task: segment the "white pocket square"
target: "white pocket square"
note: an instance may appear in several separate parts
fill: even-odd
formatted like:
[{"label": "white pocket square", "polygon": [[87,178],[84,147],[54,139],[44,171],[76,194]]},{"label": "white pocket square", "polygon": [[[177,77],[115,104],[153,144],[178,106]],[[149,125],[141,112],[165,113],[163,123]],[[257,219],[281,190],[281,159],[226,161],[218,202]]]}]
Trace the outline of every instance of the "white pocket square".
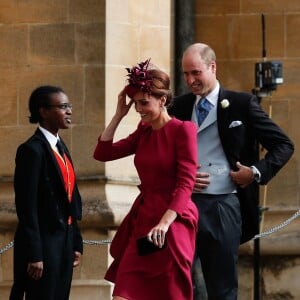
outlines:
[{"label": "white pocket square", "polygon": [[242,125],[242,121],[237,120],[230,123],[232,124],[229,125],[229,129],[230,128],[236,127]]}]

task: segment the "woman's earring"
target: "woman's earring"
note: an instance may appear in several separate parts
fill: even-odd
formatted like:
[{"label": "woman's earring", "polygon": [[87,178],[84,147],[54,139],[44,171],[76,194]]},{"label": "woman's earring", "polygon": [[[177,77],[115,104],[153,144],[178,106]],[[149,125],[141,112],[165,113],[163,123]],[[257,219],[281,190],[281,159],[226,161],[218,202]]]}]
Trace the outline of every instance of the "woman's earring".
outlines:
[{"label": "woman's earring", "polygon": [[161,111],[164,112],[166,111],[166,109],[164,105],[161,106]]}]

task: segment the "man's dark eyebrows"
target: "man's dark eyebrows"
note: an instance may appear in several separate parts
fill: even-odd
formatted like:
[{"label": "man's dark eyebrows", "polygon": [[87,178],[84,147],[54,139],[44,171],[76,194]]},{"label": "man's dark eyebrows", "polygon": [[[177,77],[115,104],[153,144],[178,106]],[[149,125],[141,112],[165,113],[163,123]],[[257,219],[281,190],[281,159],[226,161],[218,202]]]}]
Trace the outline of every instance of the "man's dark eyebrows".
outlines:
[{"label": "man's dark eyebrows", "polygon": [[196,70],[192,70],[191,73],[193,74],[197,74],[203,72],[201,70],[195,69]]}]

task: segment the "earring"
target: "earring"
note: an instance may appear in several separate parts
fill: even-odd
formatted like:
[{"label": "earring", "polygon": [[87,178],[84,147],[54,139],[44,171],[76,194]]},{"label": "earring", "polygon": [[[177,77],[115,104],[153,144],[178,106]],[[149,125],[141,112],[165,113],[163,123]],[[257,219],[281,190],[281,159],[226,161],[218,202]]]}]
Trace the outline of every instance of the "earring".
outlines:
[{"label": "earring", "polygon": [[164,112],[166,111],[166,109],[164,105],[161,106],[161,111]]}]

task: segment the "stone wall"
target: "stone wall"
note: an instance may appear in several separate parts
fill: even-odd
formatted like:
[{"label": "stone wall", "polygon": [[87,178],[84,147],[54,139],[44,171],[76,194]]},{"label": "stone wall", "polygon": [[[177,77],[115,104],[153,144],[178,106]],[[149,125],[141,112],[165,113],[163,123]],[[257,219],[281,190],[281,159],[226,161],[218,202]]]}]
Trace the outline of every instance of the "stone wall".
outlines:
[{"label": "stone wall", "polygon": [[[126,72],[125,67],[129,67],[149,57],[155,64],[168,71],[170,67],[170,28],[171,2],[162,0],[142,2],[117,0],[64,0],[42,1],[38,0],[18,1],[3,0],[0,4],[0,59],[1,72],[0,77],[0,137],[5,143],[0,143],[0,249],[13,240],[13,234],[17,219],[15,215],[13,185],[14,159],[17,146],[31,135],[36,128],[28,123],[28,99],[32,90],[39,85],[45,84],[58,85],[64,88],[73,105],[72,127],[68,130],[60,132],[71,151],[84,204],[81,226],[84,240],[97,242],[112,238],[115,229],[125,215],[138,191],[136,187],[137,176],[132,165],[132,158],[105,164],[95,161],[92,156],[99,134],[114,111],[118,93],[125,84]],[[102,279],[110,261],[107,244],[99,245],[85,244],[81,266],[75,270],[71,299],[110,299],[111,285]],[[12,258],[13,252],[11,248],[0,256],[0,300],[7,299],[12,280]],[[128,133],[137,125],[137,115],[133,110],[119,128],[118,137]]]},{"label": "stone wall", "polygon": [[[0,68],[0,137],[3,142],[0,145],[0,249],[12,240],[16,221],[12,178],[14,169],[14,159],[17,146],[31,135],[37,126],[28,123],[28,99],[32,90],[39,85],[48,84],[61,86],[65,90],[73,105],[72,125],[70,129],[60,132],[71,151],[79,181],[79,185],[84,203],[84,217],[81,225],[84,239],[107,239],[108,233],[106,226],[113,226],[114,222],[111,211],[107,205],[104,188],[104,165],[94,161],[92,155],[98,135],[105,122],[105,28],[106,10],[105,1],[85,0],[64,0],[42,1],[38,0],[22,1],[3,0],[0,4]],[[109,299],[110,285],[102,280],[108,261],[108,246],[85,246],[82,264],[75,272],[72,299],[86,298],[77,291],[90,294],[89,299]],[[12,281],[12,248],[0,256],[0,300],[8,299],[8,294]],[[97,297],[91,295],[102,295]]]}]

